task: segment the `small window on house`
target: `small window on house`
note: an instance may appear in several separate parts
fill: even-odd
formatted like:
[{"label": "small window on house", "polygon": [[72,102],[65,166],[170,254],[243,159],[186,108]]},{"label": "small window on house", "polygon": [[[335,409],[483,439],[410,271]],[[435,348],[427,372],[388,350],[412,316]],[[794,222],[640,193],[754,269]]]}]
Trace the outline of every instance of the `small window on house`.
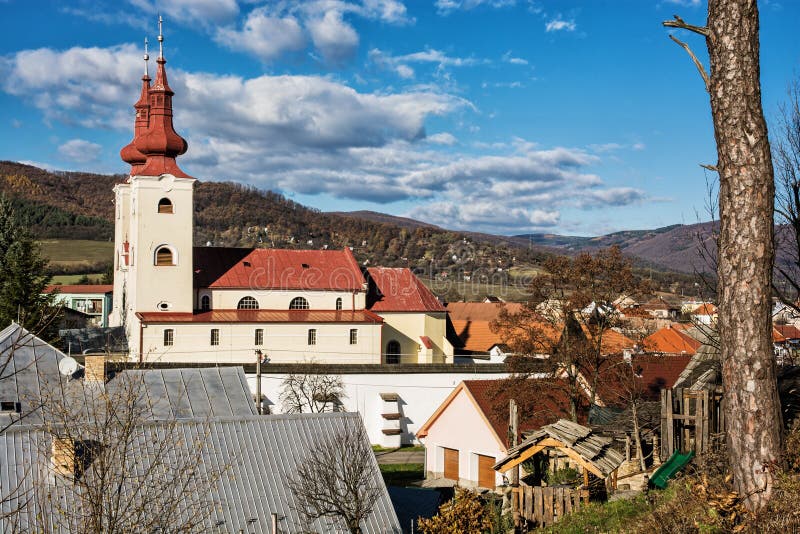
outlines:
[{"label": "small window on house", "polygon": [[304,310],[309,309],[309,304],[307,300],[303,297],[296,297],[290,302],[289,309],[292,310]]},{"label": "small window on house", "polygon": [[335,309],[338,310],[342,310],[342,298],[340,297],[336,299],[335,305]]},{"label": "small window on house", "polygon": [[386,352],[386,364],[398,364],[400,359],[401,348],[399,342],[395,340],[391,340],[387,345]]},{"label": "small window on house", "polygon": [[175,265],[174,260],[173,253],[171,249],[166,246],[161,246],[156,250],[155,259],[155,266],[171,266]]},{"label": "small window on house", "polygon": [[264,330],[259,328],[260,329],[255,329],[255,336],[254,345],[259,346],[263,345]]},{"label": "small window on house", "polygon": [[21,403],[14,401],[0,401],[0,412],[11,413],[21,413]]},{"label": "small window on house", "polygon": [[350,345],[356,345],[358,342],[358,330],[356,329],[350,329],[349,337],[349,341]]},{"label": "small window on house", "polygon": [[206,311],[210,310],[210,298],[208,295],[204,295],[201,299],[201,309],[202,311]]},{"label": "small window on house", "polygon": [[309,329],[308,332],[308,345],[316,345],[316,336],[317,332],[316,329]]},{"label": "small window on house", "polygon": [[237,309],[248,310],[255,310],[259,309],[259,305],[257,300],[253,297],[249,296],[245,296],[239,301],[237,305]]},{"label": "small window on house", "polygon": [[173,346],[174,342],[174,329],[165,329],[163,335],[163,342],[164,346]]},{"label": "small window on house", "polygon": [[171,201],[167,198],[161,198],[158,203],[158,213],[169,213],[169,214],[173,213],[173,205]]},{"label": "small window on house", "polygon": [[219,344],[219,329],[211,329],[210,336],[210,345],[213,346],[218,346]]}]

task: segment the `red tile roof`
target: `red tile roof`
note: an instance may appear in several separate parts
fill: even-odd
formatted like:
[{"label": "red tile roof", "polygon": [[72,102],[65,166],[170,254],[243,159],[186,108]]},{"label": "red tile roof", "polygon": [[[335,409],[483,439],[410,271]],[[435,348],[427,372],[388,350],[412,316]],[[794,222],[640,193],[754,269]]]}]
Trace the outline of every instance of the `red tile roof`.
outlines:
[{"label": "red tile roof", "polygon": [[87,284],[81,285],[48,285],[45,290],[45,293],[50,293],[57,290],[62,294],[105,294],[113,291],[113,285]]},{"label": "red tile roof", "polygon": [[775,329],[787,340],[800,339],[800,329],[792,325],[775,325]]},{"label": "red tile roof", "polygon": [[655,332],[643,340],[643,350],[647,352],[694,355],[701,344],[700,342],[683,332],[683,327],[672,327],[668,326]]},{"label": "red tile roof", "polygon": [[420,336],[420,340],[421,340],[426,349],[431,349],[434,347],[432,341],[429,336]]},{"label": "red tile roof", "polygon": [[[661,389],[672,387],[691,360],[691,356],[687,354],[637,354],[632,357],[633,368],[637,370],[642,391],[645,400],[659,400]],[[614,372],[618,365],[623,365],[622,359],[617,359],[601,373],[600,385],[598,389],[598,396],[608,404],[613,405],[620,405],[625,404],[626,400],[625,386],[621,383],[619,375]]]},{"label": "red tile roof", "polygon": [[383,323],[383,318],[367,310],[212,310],[207,312],[197,313],[144,312],[137,313],[143,322],[156,324],[165,323]]},{"label": "red tile roof", "polygon": [[[343,250],[305,250],[253,249],[207,286],[214,288],[289,289],[354,291],[362,290],[365,280],[351,251],[347,247]],[[201,254],[202,248],[195,251]]]},{"label": "red tile roof", "polygon": [[442,312],[447,311],[433,293],[407,268],[394,268],[374,267],[367,269],[370,281],[367,307],[374,312]]},{"label": "red tile roof", "polygon": [[472,321],[483,321],[490,322],[496,319],[503,308],[507,309],[509,313],[514,314],[519,313],[522,309],[524,305],[517,303],[500,303],[468,302],[451,302],[447,304],[447,310],[451,319],[455,320]]},{"label": "red tile roof", "polygon": [[692,312],[691,311],[692,315],[707,315],[712,316],[718,314],[717,308],[715,305],[708,303],[701,305]]},{"label": "red tile roof", "polygon": [[[489,424],[492,430],[499,440],[508,448],[508,407],[510,395],[508,391],[500,389],[501,380],[466,380],[460,383],[431,417],[422,426],[416,434],[420,437],[425,437],[429,429],[460,391],[465,391],[474,401],[476,407]],[[569,401],[563,389],[543,381],[537,383],[536,387],[546,388],[542,391],[541,403],[534,412],[519,411],[519,426],[520,434],[527,431],[533,430],[567,415],[569,408]]]},{"label": "red tile roof", "polygon": [[451,320],[456,334],[461,342],[461,348],[474,352],[487,352],[492,346],[505,342],[499,334],[491,331],[490,322],[486,321]]}]

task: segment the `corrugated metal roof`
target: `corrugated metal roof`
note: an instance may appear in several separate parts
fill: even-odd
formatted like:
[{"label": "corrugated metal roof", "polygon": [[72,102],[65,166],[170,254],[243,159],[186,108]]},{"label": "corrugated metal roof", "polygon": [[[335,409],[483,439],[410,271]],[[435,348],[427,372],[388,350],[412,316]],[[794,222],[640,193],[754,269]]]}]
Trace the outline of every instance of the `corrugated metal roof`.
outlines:
[{"label": "corrugated metal roof", "polygon": [[112,396],[116,390],[134,387],[141,391],[144,403],[148,407],[148,411],[143,417],[155,420],[257,415],[255,405],[242,367],[219,367],[211,368],[154,369],[123,371],[105,386]]},{"label": "corrugated metal roof", "polygon": [[[328,290],[357,291],[364,289],[365,279],[351,251],[347,248],[341,250],[305,250],[255,249],[233,264],[207,286],[214,288],[283,289]],[[202,254],[205,249],[199,248],[195,250],[195,257]],[[214,269],[206,267],[209,271]]]},{"label": "corrugated metal roof", "polygon": [[431,291],[407,268],[393,268],[375,267],[367,269],[370,281],[369,285],[368,304],[369,309],[376,312],[445,312],[445,308]]},{"label": "corrugated metal roof", "polygon": [[20,403],[19,414],[0,413],[0,428],[23,415],[26,422],[34,423],[41,422],[42,417],[39,400],[46,396],[57,395],[61,392],[68,393],[73,389],[59,372],[58,363],[67,356],[17,324],[13,323],[0,332],[0,401]]},{"label": "corrugated metal roof", "polygon": [[382,318],[368,310],[212,310],[207,312],[197,313],[146,312],[141,312],[137,314],[143,322],[152,324],[171,323],[383,323]]},{"label": "corrugated metal roof", "polygon": [[[287,481],[296,475],[299,464],[314,444],[342,429],[362,425],[359,414],[332,413],[179,420],[175,422],[154,422],[137,426],[136,453],[126,456],[131,473],[145,469],[155,444],[169,440],[175,447],[169,453],[184,458],[196,457],[197,488],[205,489],[214,506],[209,517],[203,519],[202,532],[267,534],[271,532],[271,513],[277,513],[279,532],[302,532],[307,531],[340,533],[347,532],[346,526],[336,519],[321,519],[309,524],[300,517]],[[67,482],[56,484],[34,484],[34,477],[25,475],[30,472],[47,473],[49,462],[49,435],[37,427],[19,426],[0,435],[0,496],[19,485],[29,498],[20,517],[22,531],[34,526],[36,514],[51,518],[57,517],[53,512],[55,506],[78,506],[75,487]],[[362,524],[364,532],[400,534],[401,529],[375,460],[372,460],[372,478],[381,491],[374,509]],[[164,497],[191,504],[194,497],[190,486],[183,491]],[[123,498],[136,498],[130,495],[142,482],[141,478],[131,477],[129,484],[123,486]],[[58,533],[76,531],[75,525],[60,525],[47,530]],[[192,506],[178,504],[177,514],[192,513]],[[12,503],[0,498],[4,512],[10,510]],[[224,472],[215,480],[221,466],[225,467]],[[202,441],[207,446],[197,449],[196,444]],[[47,491],[55,498],[46,499]]]}]

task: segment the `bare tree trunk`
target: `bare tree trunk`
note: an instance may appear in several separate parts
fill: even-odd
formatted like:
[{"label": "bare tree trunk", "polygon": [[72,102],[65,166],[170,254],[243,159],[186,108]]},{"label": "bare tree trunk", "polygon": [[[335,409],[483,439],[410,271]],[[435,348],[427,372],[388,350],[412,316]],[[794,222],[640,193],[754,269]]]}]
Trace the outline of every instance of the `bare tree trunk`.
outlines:
[{"label": "bare tree trunk", "polygon": [[710,60],[709,91],[718,152],[718,168],[720,180],[720,221],[718,274],[719,284],[719,322],[728,444],[736,487],[750,509],[759,509],[771,498],[774,478],[768,467],[779,459],[781,443],[781,421],[771,334],[771,286],[773,259],[773,215],[774,193],[773,170],[766,125],[761,104],[759,50],[759,18],[756,0],[709,0],[707,42]]},{"label": "bare tree trunk", "polygon": [[646,466],[642,448],[640,427],[639,429],[637,402],[634,401],[631,406],[633,422],[633,437],[635,441],[635,445],[637,457],[639,460],[640,468],[642,472],[646,471]]}]

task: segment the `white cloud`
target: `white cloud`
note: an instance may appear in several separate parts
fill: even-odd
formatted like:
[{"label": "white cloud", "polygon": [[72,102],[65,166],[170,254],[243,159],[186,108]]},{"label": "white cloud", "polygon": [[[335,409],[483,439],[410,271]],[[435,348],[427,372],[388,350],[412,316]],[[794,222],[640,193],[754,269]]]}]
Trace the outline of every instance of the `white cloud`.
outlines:
[{"label": "white cloud", "polygon": [[564,31],[571,32],[576,29],[576,23],[572,20],[564,20],[559,17],[554,19],[547,21],[545,25],[545,31],[547,32]]},{"label": "white cloud", "polygon": [[219,28],[214,39],[226,47],[251,53],[263,61],[270,61],[286,53],[300,50],[306,47],[306,39],[303,31],[295,17],[290,15],[280,17],[272,16],[265,8],[253,10],[246,18],[242,29],[238,31],[228,28]]},{"label": "white cloud", "polygon": [[[587,149],[563,147],[547,148],[520,137],[484,146],[485,155],[459,151],[456,137],[445,131],[426,136],[426,125],[432,117],[472,110],[471,103],[456,96],[422,88],[386,94],[360,92],[338,81],[320,76],[220,76],[169,67],[170,83],[175,93],[175,127],[189,142],[189,152],[179,160],[186,171],[202,179],[239,181],[270,189],[311,195],[324,193],[336,197],[388,203],[407,199],[419,204],[413,215],[450,227],[489,231],[524,231],[558,225],[562,207],[585,209],[641,202],[645,194],[633,188],[609,187],[588,169],[602,160]],[[129,134],[133,124],[132,104],[138,97],[141,60],[136,46],[124,45],[106,49],[81,48],[59,51],[44,49],[19,52],[0,60],[6,75],[1,88],[38,108],[48,120],[93,128],[112,128]],[[75,138],[58,149],[60,155],[75,162],[98,157],[99,145]]]},{"label": "white cloud", "polygon": [[368,55],[370,60],[377,65],[393,70],[404,79],[413,78],[415,73],[414,69],[408,64],[432,64],[436,65],[437,69],[442,70],[447,67],[459,67],[472,66],[478,64],[486,63],[488,61],[469,57],[464,57],[448,56],[445,52],[435,49],[428,49],[421,51],[402,55],[394,56],[376,48],[370,50]]},{"label": "white cloud", "polygon": [[426,140],[430,143],[441,145],[450,146],[454,145],[458,142],[455,136],[447,132],[442,132],[440,133],[434,134],[426,137]]},{"label": "white cloud", "polygon": [[315,46],[322,54],[326,60],[335,63],[342,61],[352,56],[357,48],[359,40],[359,36],[353,27],[342,19],[341,11],[329,10],[320,18],[310,20],[306,23]]},{"label": "white cloud", "polygon": [[79,163],[89,163],[97,160],[102,152],[103,149],[101,145],[81,139],[73,139],[64,143],[58,147],[58,152],[60,156],[72,162]]},{"label": "white cloud", "polygon": [[447,14],[456,10],[470,10],[482,6],[486,6],[494,8],[498,8],[512,6],[516,4],[516,0],[436,0],[435,5],[440,14]]},{"label": "white cloud", "polygon": [[701,4],[701,0],[665,0],[666,3],[674,4],[689,7],[696,7]]},{"label": "white cloud", "polygon": [[507,51],[502,57],[502,60],[507,63],[517,65],[527,65],[530,63],[526,59],[513,56],[511,51]]},{"label": "white cloud", "polygon": [[130,3],[145,12],[155,17],[160,13],[164,15],[165,23],[169,23],[172,18],[183,24],[198,24],[208,27],[233,20],[239,14],[239,6],[235,0],[129,0]]}]

